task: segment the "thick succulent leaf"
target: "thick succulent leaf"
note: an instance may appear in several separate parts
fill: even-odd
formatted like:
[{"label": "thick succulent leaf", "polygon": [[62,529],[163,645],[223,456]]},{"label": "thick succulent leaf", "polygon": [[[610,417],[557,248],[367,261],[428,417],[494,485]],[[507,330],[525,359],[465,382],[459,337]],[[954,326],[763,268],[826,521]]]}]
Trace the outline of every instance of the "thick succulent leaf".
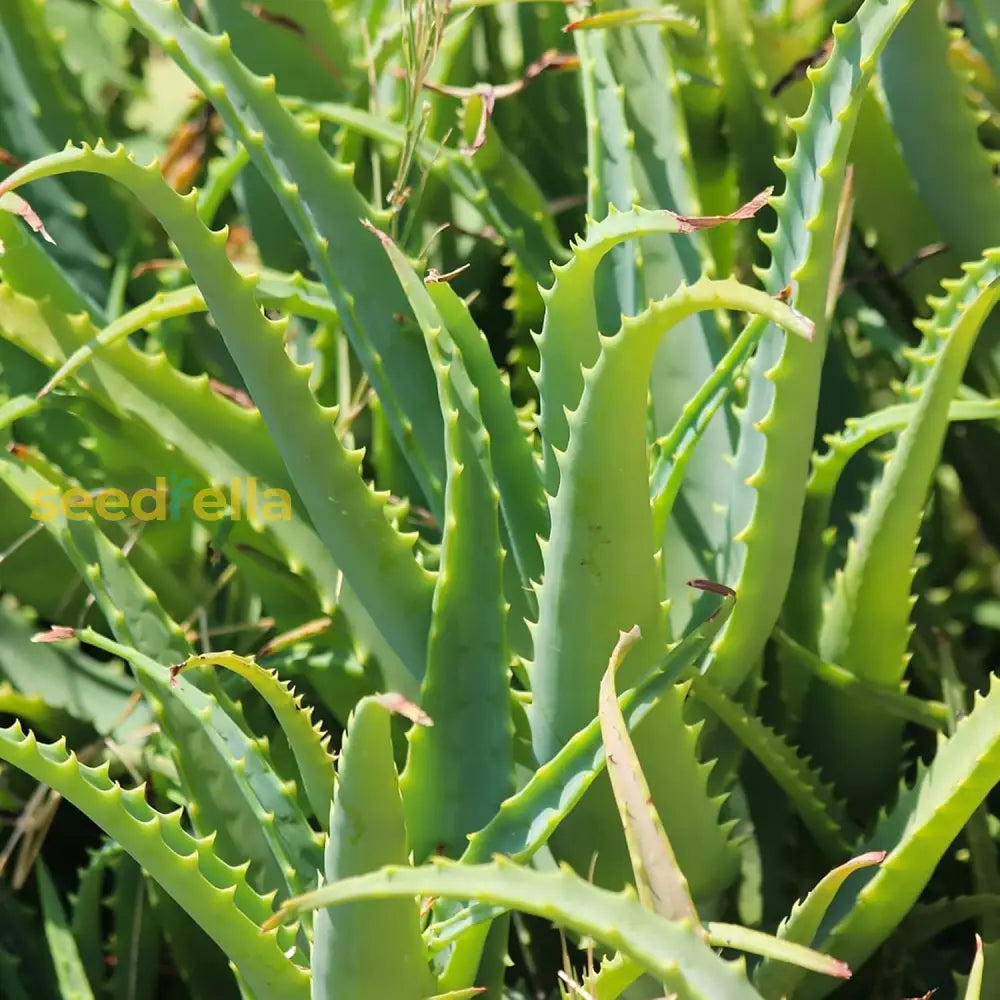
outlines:
[{"label": "thick succulent leaf", "polygon": [[17,724],[0,730],[0,757],[58,791],[114,839],[189,912],[240,969],[244,977],[258,995],[303,1000],[308,996],[307,975],[282,954],[284,937],[269,931],[261,933],[261,925],[271,912],[270,897],[259,896],[245,881],[245,867],[233,868],[219,859],[212,838],[194,838],[183,829],[180,811],[167,815],[155,811],[146,803],[144,788],[124,789],[109,778],[107,764],[95,769],[83,765],[59,743],[42,745]]},{"label": "thick succulent leaf", "polygon": [[[777,936],[783,940],[807,945],[812,942],[820,928],[823,919],[840,888],[851,874],[865,867],[879,864],[884,858],[883,852],[871,852],[852,859],[829,872],[809,893],[805,898],[795,903],[789,915],[779,926]],[[753,979],[754,985],[769,1000],[779,1000],[793,995],[796,986],[803,976],[802,968],[766,959],[754,970]]]},{"label": "thick succulent leaf", "polygon": [[[847,464],[866,447],[888,434],[900,432],[915,418],[916,403],[900,403],[884,407],[862,417],[847,419],[843,431],[825,436],[826,450],[813,456],[789,596],[783,611],[783,623],[796,635],[788,641],[800,644],[793,652],[800,662],[823,663],[808,651],[817,647],[822,624],[829,548],[827,532],[830,524],[836,492]],[[997,419],[1000,414],[1000,401],[987,399],[959,399],[948,405],[947,423]],[[900,691],[868,684],[862,679],[846,671],[841,678],[846,685],[855,680],[876,696],[898,703],[904,696]],[[797,682],[796,702],[800,703],[806,686]],[[919,712],[908,717],[920,720],[926,714]],[[803,661],[806,656],[812,656],[812,661]]]},{"label": "thick succulent leaf", "polygon": [[640,209],[626,213],[612,207],[604,221],[589,226],[586,237],[571,244],[572,256],[567,263],[553,266],[554,282],[550,288],[542,291],[546,309],[542,330],[537,339],[540,355],[540,368],[537,378],[541,409],[540,421],[545,469],[545,486],[550,495],[555,495],[560,480],[556,454],[566,449],[569,439],[567,412],[577,408],[584,388],[584,372],[595,364],[600,350],[600,335],[594,291],[598,268],[604,258],[616,248],[642,235],[680,233],[689,229],[677,216],[667,211],[654,212]]},{"label": "thick succulent leaf", "polygon": [[[314,940],[311,963],[313,1000],[368,1000],[375,996],[414,1000],[425,1000],[434,990],[420,933],[418,905],[412,898],[357,901],[343,908],[319,912],[314,919]],[[335,886],[389,864],[406,864],[408,853],[403,808],[392,750],[390,710],[375,698],[365,698],[359,705],[351,719],[339,762],[337,791],[330,814],[330,833],[325,853],[324,882]]]},{"label": "thick succulent leaf", "polygon": [[220,667],[235,672],[249,682],[272,709],[293,753],[306,796],[315,816],[325,829],[333,796],[335,779],[334,760],[328,749],[330,738],[323,730],[321,724],[312,722],[312,709],[302,704],[302,695],[296,696],[290,685],[280,679],[276,672],[262,667],[251,658],[240,656],[231,651],[194,655],[171,671],[172,677],[185,670],[195,667]]},{"label": "thick succulent leaf", "polygon": [[842,855],[853,832],[852,825],[829,785],[824,782],[817,768],[782,737],[739,703],[728,698],[706,675],[691,676],[693,695],[712,715],[716,717],[761,764],[786,795],[791,806],[826,855],[834,858]]},{"label": "thick succulent leaf", "polygon": [[[592,718],[604,665],[600,650],[612,647],[620,629],[639,625],[643,638],[630,655],[622,680],[630,686],[659,656],[664,630],[647,475],[646,428],[646,390],[656,350],[664,334],[683,318],[705,309],[733,308],[768,316],[804,338],[811,335],[812,323],[779,300],[735,282],[702,280],[653,305],[638,318],[626,320],[618,336],[598,339],[599,358],[580,376],[585,386],[579,405],[566,416],[570,432],[568,450],[557,453],[560,486],[551,506],[552,531],[544,552],[544,577],[538,590],[539,619],[534,631],[534,662],[530,667],[532,741],[537,759],[543,763],[557,754],[566,740]],[[639,732],[636,742],[660,814],[696,898],[718,892],[732,875],[732,854],[717,821],[717,803],[705,794],[705,775],[679,717],[668,719],[665,706],[659,710],[659,721]],[[580,870],[586,870],[592,852],[600,852],[595,875],[600,884],[622,885],[630,877],[620,832],[599,819],[611,805],[607,784],[578,807],[570,828],[557,834],[557,849]]]},{"label": "thick succulent leaf", "polygon": [[879,59],[879,77],[887,113],[909,168],[920,199],[930,211],[945,242],[963,260],[973,260],[984,248],[996,245],[1000,222],[1000,191],[996,186],[994,165],[977,138],[977,118],[967,102],[961,82],[948,62],[949,35],[935,4],[919,2],[903,22]]},{"label": "thick succulent leaf", "polygon": [[[443,483],[442,425],[427,357],[421,340],[402,329],[393,316],[410,312],[385,258],[374,243],[363,240],[360,221],[373,213],[353,184],[350,168],[336,163],[318,140],[319,123],[303,124],[277,99],[275,77],[256,77],[234,55],[227,35],[214,37],[195,27],[183,14],[176,0],[99,0],[102,5],[119,12],[134,27],[163,49],[201,89],[249,152],[253,162],[271,188],[310,255],[314,268],[330,293],[352,345],[378,395],[398,441],[404,451],[433,511],[439,514]],[[266,419],[268,406],[251,390]],[[209,290],[192,270],[198,285],[208,294]]]},{"label": "thick succulent leaf", "polygon": [[615,675],[629,649],[641,638],[638,628],[621,633],[601,683],[598,714],[605,750],[608,772],[626,839],[639,900],[647,908],[671,920],[681,920],[696,926],[699,920],[684,874],[678,865],[668,838],[653,804],[653,800],[619,705],[615,687]]},{"label": "thick succulent leaf", "polygon": [[[857,968],[877,949],[908,912],[926,886],[945,851],[1000,778],[1000,685],[994,681],[988,695],[976,697],[976,704],[948,739],[939,736],[936,755],[929,766],[920,765],[915,783],[902,791],[901,797],[861,846],[861,852],[886,851],[882,865],[853,875],[836,897],[824,926],[812,944]],[[810,976],[800,989],[803,1000],[825,996],[829,991],[828,985]]]},{"label": "thick succulent leaf", "polygon": [[[498,854],[525,863],[543,846],[561,821],[571,812],[606,764],[599,718],[595,718],[570,739],[552,760],[537,767],[523,788],[502,803],[495,817],[481,830],[472,835],[460,861],[470,864],[483,863]],[[677,678],[705,652],[731,612],[736,595],[722,592],[720,605],[667,653],[665,658],[634,687],[618,698],[629,729],[635,729],[656,705],[665,699],[674,703],[672,715],[679,718],[687,688],[677,684]],[[491,908],[474,905],[464,912],[452,906],[451,915],[428,928],[427,938],[432,949],[437,950],[460,938],[441,981],[443,986],[465,980],[475,972],[487,925],[479,923],[493,915]],[[692,581],[700,589],[711,589],[702,581]]]},{"label": "thick succulent leaf", "polygon": [[286,354],[279,327],[264,318],[251,293],[255,280],[242,278],[227,259],[224,233],[210,233],[198,219],[193,198],[175,194],[157,171],[137,165],[123,151],[72,147],[23,168],[6,179],[0,189],[8,189],[38,178],[78,170],[106,174],[128,187],[157,217],[181,251],[200,289],[288,468],[295,487],[318,532],[382,632],[415,677],[423,676],[433,579],[414,559],[407,539],[400,536],[385,517],[386,497],[373,494],[360,477],[361,453],[347,451],[336,436],[336,412],[321,408],[309,389],[307,371],[295,365]]},{"label": "thick succulent leaf", "polygon": [[542,566],[539,539],[548,535],[548,511],[539,468],[530,442],[519,425],[516,412],[511,404],[509,389],[502,380],[485,337],[473,321],[466,305],[445,281],[429,284],[427,289],[444,326],[456,344],[469,378],[477,390],[483,424],[490,436],[490,452],[505,525],[510,541],[511,552],[519,570],[523,586],[541,578]]},{"label": "thick succulent leaf", "polygon": [[195,687],[187,677],[173,675],[172,671],[132,648],[111,641],[87,628],[79,633],[80,638],[130,663],[162,728],[169,737],[188,798],[188,808],[197,830],[205,834],[214,833],[220,853],[233,859],[249,858],[253,863],[248,877],[261,890],[277,889],[281,897],[315,879],[320,853],[317,840],[299,807],[294,790],[278,778],[267,751],[267,741],[251,739],[215,698]]},{"label": "thick succulent leaf", "polygon": [[[609,175],[631,183],[627,192],[612,192],[611,204],[624,210],[633,203],[697,216],[703,210],[692,158],[689,119],[684,104],[676,49],[672,37],[652,26],[617,27],[602,39],[610,69],[609,80],[618,89],[596,105],[597,111],[612,113],[608,119],[589,117],[589,128],[601,134],[602,155],[619,155],[618,143],[625,143],[623,163],[604,166]],[[664,597],[669,601],[671,635],[680,632],[692,617],[691,594],[683,582],[694,575],[718,579],[722,573],[714,558],[728,543],[725,520],[719,516],[719,505],[728,494],[735,435],[730,413],[722,412],[706,420],[702,438],[688,460],[677,511],[656,543],[663,548]],[[621,315],[633,316],[685,283],[693,284],[703,273],[714,276],[715,266],[705,234],[697,230],[675,237],[663,234],[643,236],[633,245],[617,250],[620,260],[611,262],[612,281],[599,274],[595,294],[602,333],[614,333]],[[723,313],[707,310],[682,319],[676,336],[659,344],[650,382],[650,418],[653,435],[665,435],[682,416],[683,408],[711,375],[726,348],[727,320]],[[627,20],[642,9],[642,0],[607,0],[600,4],[602,14]],[[616,97],[621,103],[627,129],[618,136]],[[593,217],[601,217],[607,208],[601,204]]]},{"label": "thick succulent leaf", "polygon": [[813,91],[805,116],[789,122],[798,139],[794,156],[778,163],[786,177],[786,188],[774,202],[778,218],[777,229],[765,239],[773,258],[764,278],[765,287],[775,295],[790,284],[795,305],[818,324],[815,342],[807,345],[772,326],[765,334],[751,367],[747,403],[742,413],[733,495],[729,502],[732,547],[728,583],[740,592],[740,607],[716,645],[709,669],[716,684],[731,695],[754,669],[778,615],[792,569],[805,492],[804,469],[813,446],[814,424],[826,339],[826,311],[838,213],[847,158],[858,107],[875,70],[878,56],[913,0],[866,0],[849,23],[834,26],[834,47],[823,67],[807,71]]},{"label": "thick succulent leaf", "polygon": [[379,872],[341,880],[284,905],[275,918],[283,921],[308,910],[361,899],[426,896],[461,899],[475,897],[492,904],[536,914],[625,953],[656,978],[698,1000],[761,1000],[760,995],[749,985],[739,965],[730,965],[714,954],[685,921],[667,921],[640,906],[633,892],[613,893],[595,887],[565,868],[548,874],[519,867],[499,859],[492,864],[475,866],[442,862],[419,868],[388,867]]},{"label": "thick succulent leaf", "polygon": [[378,233],[424,333],[437,381],[441,407],[445,417],[445,448],[447,463],[444,529],[428,647],[428,662],[421,689],[420,704],[435,725],[410,729],[407,765],[401,780],[408,832],[416,861],[421,863],[434,853],[455,857],[462,853],[468,835],[486,823],[513,788],[513,729],[509,712],[508,662],[502,576],[503,550],[500,537],[499,496],[492,469],[490,432],[483,425],[478,389],[470,379],[462,355],[420,278],[390,238]]},{"label": "thick succulent leaf", "polygon": [[[866,680],[898,690],[907,661],[912,603],[910,585],[923,511],[947,431],[949,410],[982,325],[1000,296],[1000,251],[993,251],[978,263],[967,266],[964,279],[948,283],[948,295],[935,303],[935,314],[925,324],[925,349],[914,357],[915,372],[908,383],[909,394],[916,397],[916,407],[865,506],[823,619],[818,652],[821,657]],[[873,706],[864,706],[824,687],[816,686],[806,704],[804,724],[817,759],[853,803],[881,803],[891,791],[902,746],[902,724]],[[842,729],[850,726],[849,739]]]},{"label": "thick succulent leaf", "polygon": [[63,996],[70,996],[78,1000],[93,1000],[94,996],[67,919],[65,911],[55,886],[43,862],[37,862],[36,869],[45,932],[60,991]]}]

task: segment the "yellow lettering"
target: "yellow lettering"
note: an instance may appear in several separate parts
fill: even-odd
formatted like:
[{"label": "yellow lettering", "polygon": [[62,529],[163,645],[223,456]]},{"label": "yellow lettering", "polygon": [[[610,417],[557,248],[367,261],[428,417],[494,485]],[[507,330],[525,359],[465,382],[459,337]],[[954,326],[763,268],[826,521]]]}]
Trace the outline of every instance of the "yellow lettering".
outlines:
[{"label": "yellow lettering", "polygon": [[193,509],[196,517],[202,520],[211,521],[217,521],[223,518],[227,504],[226,497],[220,488],[210,488],[196,492],[193,501]]}]

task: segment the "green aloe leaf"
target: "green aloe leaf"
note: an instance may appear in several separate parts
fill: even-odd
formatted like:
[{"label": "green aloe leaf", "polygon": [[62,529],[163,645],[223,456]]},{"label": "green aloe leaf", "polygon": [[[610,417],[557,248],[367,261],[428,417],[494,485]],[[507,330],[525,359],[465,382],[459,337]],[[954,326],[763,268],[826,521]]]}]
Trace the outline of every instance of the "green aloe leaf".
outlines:
[{"label": "green aloe leaf", "polygon": [[145,788],[125,789],[108,778],[108,764],[93,769],[82,764],[59,743],[44,745],[16,724],[0,730],[0,757],[53,788],[82,811],[116,841],[187,910],[239,968],[244,979],[259,995],[305,1000],[308,995],[308,977],[282,953],[286,939],[269,931],[261,932],[261,925],[271,912],[270,897],[259,896],[245,881],[245,867],[233,868],[218,858],[212,838],[194,838],[183,829],[180,811],[167,815],[154,811],[145,800]]},{"label": "green aloe leaf", "polygon": [[667,921],[639,905],[633,891],[614,893],[599,889],[565,868],[553,873],[536,872],[500,859],[489,865],[469,865],[443,862],[419,868],[388,867],[378,872],[341,880],[283,905],[271,923],[281,922],[309,910],[361,899],[426,896],[462,899],[472,897],[511,909],[519,909],[544,917],[624,952],[657,979],[699,1000],[761,1000],[738,966],[728,964],[714,954],[685,921]]},{"label": "green aloe leaf", "polygon": [[412,538],[402,538],[385,517],[386,496],[374,495],[360,477],[361,453],[347,451],[336,436],[336,412],[321,408],[309,388],[307,371],[295,365],[286,354],[279,326],[264,318],[251,292],[256,282],[237,273],[225,254],[225,234],[208,232],[197,216],[194,198],[176,195],[156,170],[140,167],[122,150],[113,152],[101,147],[70,148],[29,165],[7,178],[0,187],[4,191],[42,177],[81,170],[108,175],[128,187],[158,218],[182,252],[282,456],[297,491],[316,528],[360,599],[414,678],[423,676],[433,579],[415,560],[411,551]]},{"label": "green aloe leaf", "polygon": [[[367,1000],[378,995],[403,1000],[424,1000],[434,989],[420,933],[418,908],[414,899],[392,899],[357,901],[339,910],[325,910],[315,917],[312,959],[312,1000]],[[331,810],[323,878],[328,885],[340,885],[386,864],[406,864],[408,851],[402,803],[392,749],[389,708],[373,697],[361,701],[350,721],[339,764],[339,781]]]}]

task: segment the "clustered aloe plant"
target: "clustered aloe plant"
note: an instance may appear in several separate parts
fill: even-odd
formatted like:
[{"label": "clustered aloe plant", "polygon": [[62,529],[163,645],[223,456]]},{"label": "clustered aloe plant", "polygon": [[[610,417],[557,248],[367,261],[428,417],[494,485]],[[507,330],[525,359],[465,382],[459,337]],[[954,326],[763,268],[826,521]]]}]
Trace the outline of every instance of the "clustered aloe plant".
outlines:
[{"label": "clustered aloe plant", "polygon": [[986,2],[914,0],[816,1],[685,0],[679,8],[412,0],[396,5],[338,0],[6,0],[0,8],[0,277],[0,588],[0,805],[12,819],[0,857],[0,996],[15,998],[166,997],[342,1000],[549,997],[798,1000],[821,997],[1000,996],[1000,878],[991,792],[1000,775],[1000,694],[989,673],[998,647],[996,444],[1000,275],[1000,17]]}]

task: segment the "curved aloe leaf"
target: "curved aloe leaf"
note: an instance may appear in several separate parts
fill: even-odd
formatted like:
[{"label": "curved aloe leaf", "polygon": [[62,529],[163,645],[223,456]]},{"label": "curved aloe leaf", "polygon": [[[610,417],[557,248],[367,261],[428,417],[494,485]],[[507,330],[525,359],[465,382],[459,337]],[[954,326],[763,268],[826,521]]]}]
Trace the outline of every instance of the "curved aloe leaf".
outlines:
[{"label": "curved aloe leaf", "polygon": [[[495,855],[505,855],[515,861],[527,862],[547,841],[559,824],[568,816],[606,765],[599,719],[595,719],[571,738],[553,759],[537,768],[520,791],[502,803],[495,817],[483,829],[470,836],[468,846],[460,860],[467,864],[485,863]],[[704,581],[692,581],[692,585],[722,597],[718,607],[669,651],[663,661],[630,690],[618,698],[629,729],[634,729],[662,699],[675,703],[671,714],[679,718],[687,687],[676,684],[681,673],[702,655],[731,613],[736,598],[732,592],[719,591]],[[465,912],[456,912],[427,929],[430,947],[435,951],[460,939],[441,978],[442,987],[469,981],[476,969],[487,926],[479,923],[496,914],[490,908],[475,905]]]},{"label": "curved aloe leaf", "polygon": [[[312,1000],[369,1000],[375,996],[407,1000],[425,1000],[434,990],[420,933],[418,907],[412,898],[358,901],[339,910],[327,910],[315,915],[312,957]],[[350,721],[338,768],[339,780],[330,815],[330,833],[325,854],[324,881],[336,886],[387,864],[405,864],[408,856],[403,810],[392,747],[389,709],[372,697],[361,700]]]},{"label": "curved aloe leaf", "polygon": [[[937,753],[930,766],[919,765],[916,781],[902,792],[898,801],[860,847],[862,851],[886,851],[886,858],[878,868],[854,875],[837,896],[820,936],[811,944],[857,967],[875,951],[902,920],[926,886],[945,851],[1000,778],[1000,685],[994,680],[988,695],[976,697],[976,704],[948,739],[939,736]],[[829,993],[827,985],[811,976],[801,987],[801,1000],[813,1000]]]},{"label": "curved aloe leaf", "polygon": [[[732,308],[768,316],[801,337],[811,336],[812,323],[783,302],[734,281],[702,280],[655,304],[634,320],[627,318],[619,335],[597,338],[598,355],[588,369],[576,372],[584,386],[579,405],[564,415],[569,433],[567,449],[553,451],[559,472],[558,490],[551,504],[551,534],[543,552],[544,574],[538,592],[539,618],[533,631],[534,661],[530,667],[532,744],[541,763],[555,756],[569,737],[591,719],[604,666],[600,650],[612,646],[620,629],[639,625],[643,638],[630,655],[622,681],[630,685],[657,659],[665,634],[648,486],[646,445],[647,387],[655,353],[663,336],[682,319],[705,309]],[[719,804],[705,793],[706,774],[680,718],[668,718],[666,707],[659,709],[658,722],[637,733],[636,744],[663,822],[696,899],[720,891],[733,873],[733,855],[717,820]],[[600,852],[595,876],[601,884],[622,885],[630,878],[621,835],[600,819],[612,805],[606,784],[580,805],[568,828],[558,834],[557,851],[584,871],[594,850]],[[611,235],[597,243],[597,233],[634,232],[634,225],[622,226],[626,216],[613,216],[586,242],[591,249],[574,259],[551,294],[559,316],[566,310],[593,310],[593,304],[566,303],[566,276],[583,277],[579,268],[596,267],[594,247],[610,248]],[[643,222],[650,213],[637,213],[635,221]]]},{"label": "curved aloe leaf", "polygon": [[298,493],[314,523],[349,582],[407,668],[419,679],[424,667],[433,578],[414,559],[408,539],[399,535],[385,517],[386,497],[373,494],[360,477],[361,453],[346,451],[335,433],[336,411],[323,410],[309,390],[307,371],[294,365],[285,352],[279,327],[265,319],[251,295],[255,281],[238,275],[225,254],[225,233],[210,233],[198,219],[194,198],[176,195],[157,171],[139,166],[122,150],[112,152],[102,147],[69,148],[18,170],[0,185],[6,191],[38,178],[79,170],[105,174],[125,185],[156,215],[183,254],[256,403],[277,444]]},{"label": "curved aloe leaf", "polygon": [[175,678],[169,669],[127,646],[116,643],[86,627],[77,633],[80,639],[127,661],[134,670],[164,732],[168,733],[189,799],[189,809],[197,830],[214,833],[221,850],[235,859],[248,856],[254,863],[249,875],[254,884],[266,889],[277,888],[280,896],[294,892],[314,878],[319,865],[318,843],[290,788],[279,781],[266,752],[266,742],[249,738],[217,701],[194,686],[186,677]]},{"label": "curved aloe leaf", "polygon": [[308,976],[283,955],[282,937],[260,927],[271,913],[270,898],[258,895],[245,881],[246,866],[235,869],[217,857],[213,837],[194,838],[183,829],[180,810],[165,816],[146,804],[144,787],[126,790],[108,778],[108,764],[94,769],[81,764],[74,755],[67,753],[62,743],[42,745],[16,724],[0,730],[0,757],[53,788],[117,841],[199,924],[235,964],[253,990],[261,996],[281,996],[293,1000],[307,1000]]},{"label": "curved aloe leaf", "polygon": [[318,723],[312,723],[312,709],[302,705],[302,695],[295,696],[290,686],[279,678],[276,673],[257,664],[252,658],[242,657],[230,651],[193,655],[170,671],[171,679],[186,670],[198,667],[221,667],[236,673],[248,681],[274,712],[295,758],[307,798],[314,814],[325,829],[334,792],[334,759],[328,749],[330,738]]},{"label": "curved aloe leaf", "polygon": [[764,238],[773,258],[764,278],[765,287],[775,295],[791,283],[796,307],[817,321],[816,343],[807,345],[773,327],[766,332],[751,367],[747,405],[742,414],[729,516],[733,546],[729,584],[740,593],[740,608],[716,644],[708,670],[725,693],[732,694],[753,670],[779,614],[792,570],[806,487],[801,470],[806,468],[813,445],[814,425],[826,339],[826,311],[839,205],[852,133],[860,103],[875,70],[878,56],[913,0],[866,0],[850,22],[833,26],[835,44],[828,60],[820,69],[808,71],[813,91],[807,112],[790,123],[798,138],[794,156],[778,163],[787,178],[785,191],[773,201],[778,218],[776,231]]},{"label": "curved aloe leaf", "polygon": [[457,899],[475,897],[492,904],[536,914],[577,931],[626,954],[663,983],[686,991],[684,995],[701,1000],[761,1000],[760,995],[748,984],[739,966],[730,965],[714,954],[685,921],[668,921],[641,907],[630,889],[618,894],[594,887],[565,868],[553,873],[540,873],[500,859],[491,864],[474,866],[442,862],[419,868],[388,867],[379,872],[342,880],[284,904],[273,919],[272,925],[312,909],[358,900],[421,895]]},{"label": "curved aloe leaf", "polygon": [[[374,214],[353,185],[351,168],[334,162],[318,139],[319,125],[300,123],[278,98],[275,77],[256,77],[234,56],[228,35],[210,36],[186,19],[176,0],[100,0],[101,5],[114,10],[166,52],[203,91],[244,147],[289,218],[336,306],[342,323],[434,512],[440,513],[443,468],[442,427],[426,352],[420,339],[402,332],[393,315],[409,313],[404,296],[379,248],[363,238],[360,220]],[[195,276],[203,291],[209,292],[204,283]]]},{"label": "curved aloe leaf", "polygon": [[[829,872],[809,893],[804,899],[796,902],[789,915],[779,926],[777,935],[780,939],[806,945],[811,943],[819,930],[823,919],[839,890],[850,875],[868,866],[880,864],[885,858],[884,852],[870,852],[852,859]],[[768,958],[757,967],[752,977],[755,987],[769,1000],[780,1000],[784,997],[791,997],[803,975],[801,968],[778,962]]]},{"label": "curved aloe leaf", "polygon": [[626,838],[639,900],[646,908],[671,920],[685,921],[697,929],[699,919],[683,873],[678,865],[668,838],[657,813],[615,692],[615,675],[629,649],[642,638],[637,627],[620,634],[601,683],[598,714],[605,750],[608,772]]},{"label": "curved aloe leaf", "polygon": [[[1000,297],[1000,250],[988,252],[982,261],[966,266],[964,279],[947,284],[948,295],[936,302],[932,319],[920,323],[925,332],[923,352],[914,356],[914,371],[906,390],[917,401],[913,418],[903,430],[860,519],[842,571],[837,576],[819,636],[819,656],[866,680],[898,691],[907,661],[912,603],[910,588],[919,530],[928,493],[944,441],[950,408],[982,324]],[[873,707],[851,701],[825,687],[815,687],[807,701],[804,722],[817,759],[855,805],[883,802],[892,787],[902,749],[902,724]],[[842,730],[850,725],[850,739]]]}]

